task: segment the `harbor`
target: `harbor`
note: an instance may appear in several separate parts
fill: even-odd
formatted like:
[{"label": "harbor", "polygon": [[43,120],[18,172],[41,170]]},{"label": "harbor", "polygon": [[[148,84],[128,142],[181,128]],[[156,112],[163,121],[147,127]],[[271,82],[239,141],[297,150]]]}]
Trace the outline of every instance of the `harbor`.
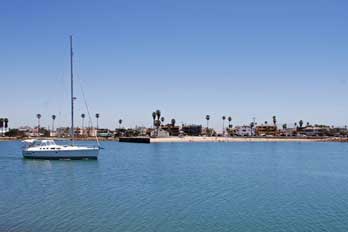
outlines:
[{"label": "harbor", "polygon": [[348,226],[348,29],[348,1],[280,1],[268,0],[228,1],[166,0],[132,1],[15,1],[1,1],[0,112],[0,232],[348,232]]}]

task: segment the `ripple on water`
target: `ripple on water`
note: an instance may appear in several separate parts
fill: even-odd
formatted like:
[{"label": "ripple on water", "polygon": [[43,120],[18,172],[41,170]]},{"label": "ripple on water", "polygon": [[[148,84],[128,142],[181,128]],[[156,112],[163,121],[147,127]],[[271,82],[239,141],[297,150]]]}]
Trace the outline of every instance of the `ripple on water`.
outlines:
[{"label": "ripple on water", "polygon": [[347,144],[313,143],[238,143],[164,144],[125,144],[104,142],[99,161],[45,161],[23,160],[16,142],[0,143],[0,231],[170,231],[325,231],[348,231],[348,195],[348,191]]}]

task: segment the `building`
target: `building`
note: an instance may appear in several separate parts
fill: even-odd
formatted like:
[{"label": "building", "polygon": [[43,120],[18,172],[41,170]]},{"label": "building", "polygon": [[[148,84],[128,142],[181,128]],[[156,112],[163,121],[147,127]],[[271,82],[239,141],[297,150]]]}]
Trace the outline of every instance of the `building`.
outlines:
[{"label": "building", "polygon": [[58,127],[60,128],[56,128],[56,136],[61,137],[69,137],[70,135],[70,128],[68,127]]},{"label": "building", "polygon": [[170,136],[178,136],[180,132],[180,130],[179,126],[174,126],[171,124],[166,124],[168,125],[163,125],[162,124],[161,129],[166,131],[168,132]]},{"label": "building", "polygon": [[277,134],[277,127],[274,125],[259,125],[261,126],[256,126],[256,128],[255,132],[257,136],[276,136]]},{"label": "building", "polygon": [[28,126],[22,126],[24,127],[19,127],[18,129],[19,133],[23,134],[23,135],[28,137],[32,137],[33,135],[32,130],[33,132],[33,128],[32,128]]},{"label": "building", "polygon": [[78,136],[83,137],[88,137],[88,134],[89,128],[78,128],[76,133],[77,133]]},{"label": "building", "polygon": [[330,129],[330,133],[332,136],[341,137],[347,137],[348,133],[348,131],[346,127],[334,127],[336,128],[332,128]]},{"label": "building", "polygon": [[92,137],[96,137],[98,132],[99,131],[95,128],[88,128],[84,129],[87,130],[87,136]]},{"label": "building", "polygon": [[56,137],[57,135],[58,134],[54,131],[50,131],[50,137]]},{"label": "building", "polygon": [[327,136],[331,134],[330,131],[330,127],[326,126],[307,126],[309,127],[302,128],[301,134],[303,134],[307,136]]},{"label": "building", "polygon": [[280,136],[297,136],[297,129],[295,128],[284,128],[280,130],[279,133]]},{"label": "building", "polygon": [[202,133],[202,126],[200,125],[183,125],[181,130],[185,134],[183,135],[194,136],[200,136]]},{"label": "building", "polygon": [[143,126],[137,126],[136,125],[135,130],[138,131],[139,136],[146,136],[147,134],[147,128]]},{"label": "building", "polygon": [[153,130],[150,135],[152,137],[160,137],[162,138],[171,136],[169,135],[171,134],[167,131],[160,128],[157,130]]},{"label": "building", "polygon": [[255,133],[254,129],[249,126],[243,125],[244,126],[239,126],[235,127],[234,134],[237,136],[251,136],[255,134]]}]

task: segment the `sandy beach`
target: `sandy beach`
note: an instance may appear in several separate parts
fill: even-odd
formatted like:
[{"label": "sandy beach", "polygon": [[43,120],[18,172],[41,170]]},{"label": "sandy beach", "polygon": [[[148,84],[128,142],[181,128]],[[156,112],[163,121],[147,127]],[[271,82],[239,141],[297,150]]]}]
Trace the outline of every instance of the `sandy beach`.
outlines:
[{"label": "sandy beach", "polygon": [[[263,138],[259,137],[252,138],[248,137],[204,137],[187,136],[183,137],[177,137],[155,138],[151,138],[151,143],[155,143],[182,142],[329,142],[329,140],[328,139],[318,138],[304,138],[274,137],[276,138],[267,137]],[[337,142],[336,140],[332,140],[332,141]]]}]

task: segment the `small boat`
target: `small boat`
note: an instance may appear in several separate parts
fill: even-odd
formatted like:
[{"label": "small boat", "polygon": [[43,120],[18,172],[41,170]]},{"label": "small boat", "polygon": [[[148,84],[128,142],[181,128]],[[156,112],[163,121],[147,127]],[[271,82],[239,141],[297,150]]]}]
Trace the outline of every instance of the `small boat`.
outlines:
[{"label": "small boat", "polygon": [[76,146],[74,143],[74,104],[75,96],[74,98],[73,77],[73,55],[72,40],[72,36],[70,36],[70,66],[71,88],[71,129],[70,127],[71,145],[58,145],[52,140],[38,140],[40,139],[24,140],[26,145],[23,147],[22,154],[24,158],[37,159],[97,159],[99,154],[100,146],[91,147],[83,146]]}]

